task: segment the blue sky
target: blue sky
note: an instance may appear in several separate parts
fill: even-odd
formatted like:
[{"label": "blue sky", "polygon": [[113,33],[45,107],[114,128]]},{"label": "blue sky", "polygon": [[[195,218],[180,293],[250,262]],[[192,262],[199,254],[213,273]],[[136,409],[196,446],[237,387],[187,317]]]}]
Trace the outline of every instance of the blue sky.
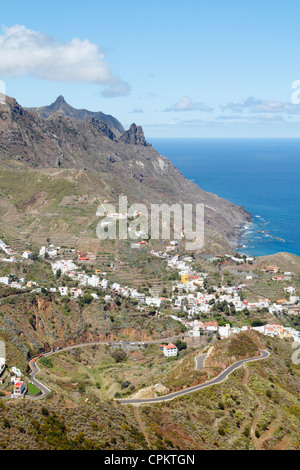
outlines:
[{"label": "blue sky", "polygon": [[147,137],[300,137],[300,105],[292,102],[292,84],[300,78],[300,30],[299,26],[300,0],[225,0],[188,0],[184,2],[176,0],[113,0],[66,0],[46,2],[16,0],[1,6],[0,59],[0,80],[5,82],[7,95],[15,97],[22,106],[40,106],[49,104],[62,94],[72,106],[113,114],[126,128],[133,122],[143,126]]}]

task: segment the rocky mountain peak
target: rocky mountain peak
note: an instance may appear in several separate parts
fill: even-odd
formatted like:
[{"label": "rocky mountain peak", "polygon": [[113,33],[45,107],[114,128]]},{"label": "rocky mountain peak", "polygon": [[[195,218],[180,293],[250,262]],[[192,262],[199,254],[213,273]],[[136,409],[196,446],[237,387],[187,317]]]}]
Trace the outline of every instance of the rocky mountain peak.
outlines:
[{"label": "rocky mountain peak", "polygon": [[56,105],[60,105],[58,106],[65,104],[67,104],[63,96],[61,95],[59,96],[58,97],[54,103]]},{"label": "rocky mountain peak", "polygon": [[119,140],[125,143],[130,144],[146,146],[151,146],[151,144],[147,143],[146,139],[145,138],[143,130],[141,126],[136,126],[136,124],[132,123],[128,131],[127,131],[121,136]]},{"label": "rocky mountain peak", "polygon": [[52,118],[52,116],[58,113],[63,116],[70,118],[77,121],[86,122],[93,118],[96,120],[104,122],[111,130],[116,137],[121,136],[125,130],[120,122],[115,118],[100,111],[99,112],[95,112],[84,109],[78,109],[74,108],[69,104],[65,100],[64,96],[60,95],[53,103],[47,106],[30,108],[27,108],[28,111],[32,113],[36,113],[43,118],[46,119]]}]

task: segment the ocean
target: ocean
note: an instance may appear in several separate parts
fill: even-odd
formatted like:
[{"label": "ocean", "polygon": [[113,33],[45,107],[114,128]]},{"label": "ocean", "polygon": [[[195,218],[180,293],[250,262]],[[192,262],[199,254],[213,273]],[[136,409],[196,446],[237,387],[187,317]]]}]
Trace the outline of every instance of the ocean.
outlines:
[{"label": "ocean", "polygon": [[159,153],[167,157],[181,172],[184,176],[199,185],[202,189],[216,194],[236,204],[241,205],[252,214],[253,222],[246,227],[239,241],[239,247],[237,251],[250,255],[260,256],[273,254],[279,252],[287,252],[300,255],[300,139],[225,139],[171,138],[152,138],[148,140]]}]

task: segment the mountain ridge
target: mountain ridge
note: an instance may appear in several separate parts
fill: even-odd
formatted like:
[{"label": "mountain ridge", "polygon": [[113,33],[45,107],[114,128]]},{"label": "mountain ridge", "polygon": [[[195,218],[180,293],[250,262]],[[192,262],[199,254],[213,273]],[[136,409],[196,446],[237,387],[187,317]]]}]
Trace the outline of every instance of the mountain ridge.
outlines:
[{"label": "mountain ridge", "polygon": [[[38,200],[41,189],[35,180],[44,177],[44,185],[50,185],[45,175],[48,173],[61,188],[63,178],[69,191],[63,196],[71,196],[75,194],[72,189],[78,186],[77,193],[81,191],[99,200],[117,198],[119,194],[127,195],[129,203],[142,203],[148,205],[152,203],[185,204],[203,204],[205,209],[205,227],[207,241],[217,240],[217,247],[223,246],[228,250],[236,234],[236,229],[251,219],[251,215],[243,208],[204,190],[184,177],[178,169],[165,157],[161,155],[146,142],[142,128],[134,124],[118,139],[107,124],[92,118],[87,121],[81,121],[55,113],[46,119],[42,118],[38,113],[29,111],[18,104],[15,99],[7,97],[5,105],[0,105],[0,164],[6,175],[2,181],[2,190],[8,184],[7,191],[11,199],[5,202],[6,206],[17,196],[18,201],[25,197],[21,206],[25,212],[27,202],[33,198]],[[32,182],[32,188],[27,186],[27,197],[19,193],[19,183],[25,179]],[[17,171],[19,180],[12,174]],[[71,189],[68,187],[71,180]]]},{"label": "mountain ridge", "polygon": [[66,102],[64,97],[61,94],[53,103],[47,106],[23,108],[30,112],[36,113],[45,119],[50,118],[54,113],[62,115],[76,120],[83,121],[87,121],[91,119],[101,121],[108,125],[114,134],[118,137],[122,135],[125,131],[125,130],[121,123],[114,117],[110,115],[104,113],[100,111],[96,112],[90,111],[86,109],[77,109],[73,107]]}]

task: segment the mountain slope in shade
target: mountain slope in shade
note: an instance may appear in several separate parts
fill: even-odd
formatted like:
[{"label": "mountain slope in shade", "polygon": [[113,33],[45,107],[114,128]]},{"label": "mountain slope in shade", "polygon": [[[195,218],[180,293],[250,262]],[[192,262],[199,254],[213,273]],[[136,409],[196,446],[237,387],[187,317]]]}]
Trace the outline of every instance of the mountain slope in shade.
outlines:
[{"label": "mountain slope in shade", "polygon": [[89,121],[91,118],[98,121],[101,121],[107,125],[118,138],[125,130],[120,122],[115,118],[102,112],[95,112],[89,111],[85,109],[76,109],[67,103],[62,95],[60,95],[55,102],[48,106],[40,107],[24,108],[31,112],[35,112],[45,119],[47,119],[55,114],[57,114],[71,118],[80,121]]}]

